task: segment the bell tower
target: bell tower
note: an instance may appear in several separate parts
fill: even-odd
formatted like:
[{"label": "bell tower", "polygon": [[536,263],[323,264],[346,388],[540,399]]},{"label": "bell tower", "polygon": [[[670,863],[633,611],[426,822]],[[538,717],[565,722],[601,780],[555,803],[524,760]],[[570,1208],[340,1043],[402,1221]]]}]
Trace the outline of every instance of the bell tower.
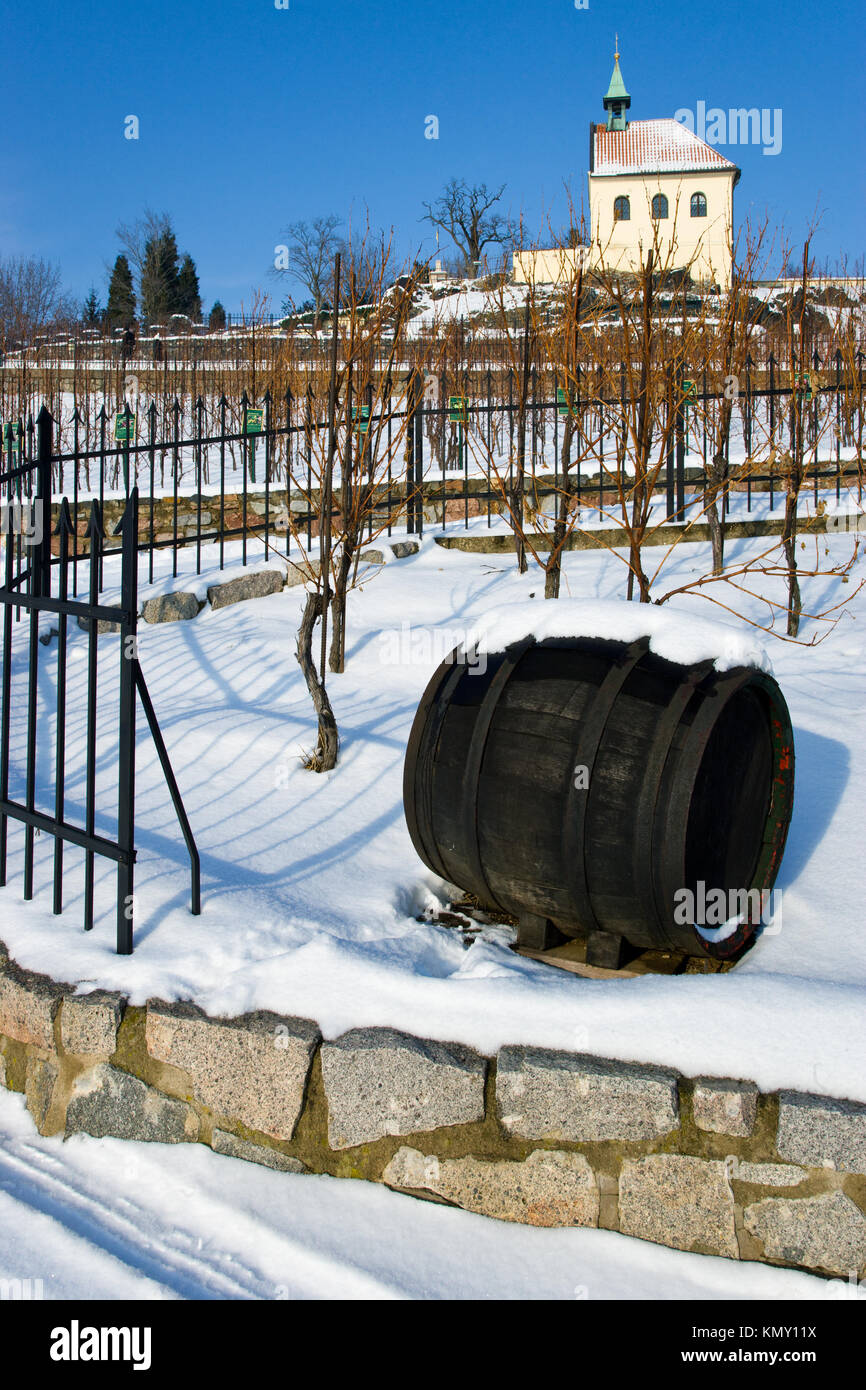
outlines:
[{"label": "bell tower", "polygon": [[625,114],[630,107],[631,101],[630,96],[626,90],[619,66],[618,34],[616,38],[614,67],[608,90],[603,99],[604,108],[607,112],[607,130],[622,131],[629,125]]}]

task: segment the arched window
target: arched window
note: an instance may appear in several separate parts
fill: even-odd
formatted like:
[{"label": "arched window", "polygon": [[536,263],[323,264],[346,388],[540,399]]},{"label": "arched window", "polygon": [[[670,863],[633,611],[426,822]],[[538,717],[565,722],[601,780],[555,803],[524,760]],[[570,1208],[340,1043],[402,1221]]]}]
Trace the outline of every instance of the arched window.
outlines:
[{"label": "arched window", "polygon": [[651,214],[653,220],[662,220],[668,218],[668,200],[666,196],[662,194],[656,194],[652,200],[652,210]]},{"label": "arched window", "polygon": [[630,220],[630,204],[628,196],[618,196],[614,202],[614,213],[613,211],[614,222]]},{"label": "arched window", "polygon": [[691,196],[690,205],[690,211],[691,217],[707,217],[707,200],[705,195],[700,192],[696,192]]}]

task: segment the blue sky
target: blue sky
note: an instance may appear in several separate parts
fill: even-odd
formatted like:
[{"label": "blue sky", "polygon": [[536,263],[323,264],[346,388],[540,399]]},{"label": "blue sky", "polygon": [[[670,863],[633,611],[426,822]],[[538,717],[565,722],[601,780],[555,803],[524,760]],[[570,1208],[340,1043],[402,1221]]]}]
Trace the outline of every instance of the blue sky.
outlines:
[{"label": "blue sky", "polygon": [[[419,5],[411,0],[291,0],[280,10],[272,0],[142,0],[128,6],[97,0],[78,6],[45,0],[22,17],[3,0],[4,32],[20,35],[16,48],[5,52],[0,160],[0,254],[37,253],[60,263],[67,286],[82,298],[93,283],[104,299],[107,268],[119,249],[114,231],[148,206],[172,214],[180,246],[196,259],[206,308],[218,297],[235,311],[257,285],[281,297],[269,270],[287,222],[328,212],[363,219],[365,204],[375,225],[396,228],[401,252],[433,248],[421,210],[451,176],[506,185],[506,208],[537,228],[548,214],[560,226],[568,213],[563,183],[585,194],[589,120],[603,118],[601,100],[611,72],[614,32],[619,31],[622,71],[632,98],[632,119],[672,115],[679,108],[782,108],[782,152],[764,156],[760,146],[719,146],[743,171],[734,201],[737,218],[767,214],[796,244],[817,212],[823,215],[814,246],[820,261],[847,253],[852,262],[864,251],[864,156],[862,7],[847,0],[828,6],[730,3],[590,0],[582,10],[571,0],[503,0]],[[133,113],[141,121],[138,141],[124,140],[124,118]],[[426,116],[439,117],[439,140],[424,139]]]}]

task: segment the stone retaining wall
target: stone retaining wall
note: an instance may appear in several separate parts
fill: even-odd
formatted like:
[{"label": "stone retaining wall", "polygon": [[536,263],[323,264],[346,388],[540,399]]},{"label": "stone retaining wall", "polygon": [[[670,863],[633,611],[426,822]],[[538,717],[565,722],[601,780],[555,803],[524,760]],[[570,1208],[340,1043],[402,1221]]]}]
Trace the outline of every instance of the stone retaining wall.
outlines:
[{"label": "stone retaining wall", "polygon": [[210,1018],[194,1005],[149,1001],[146,1007],[132,1007],[120,994],[86,993],[20,969],[0,945],[0,1083],[23,1094],[39,1133],[60,1136],[76,1133],[170,1143],[201,1142],[224,1154],[294,1173],[313,1172],[380,1182],[400,1191],[502,1219],[540,1226],[598,1226],[684,1250],[783,1265],[846,1279],[866,1276],[866,1105],[794,1091],[764,1094],[748,1079],[688,1078],[668,1068],[524,1046],[507,1046],[488,1058],[465,1046],[415,1037],[386,1028],[358,1029],[324,1042],[314,1021],[259,1011],[240,1018]]},{"label": "stone retaining wall", "polygon": [[[273,483],[267,504],[262,490],[224,494],[221,511],[219,494],[179,494],[176,504],[172,494],[154,497],[151,533],[151,500],[146,493],[140,497],[139,530],[143,545],[152,538],[157,545],[194,542],[199,534],[212,540],[245,528],[248,535],[264,531],[266,509],[269,532],[285,533],[291,525],[305,537],[308,513],[312,512],[310,536],[318,537],[319,491],[287,493],[284,485]],[[424,520],[433,526],[488,514],[486,476],[465,477],[459,470],[443,476],[435,466],[421,484]],[[382,524],[405,525],[405,481],[395,477],[390,484],[379,484],[374,490],[374,517]],[[730,536],[779,535],[782,522],[763,519],[743,522],[728,517],[726,524]],[[88,551],[89,498],[79,500],[77,554],[85,557]],[[103,502],[103,522],[109,535],[121,519],[126,505],[124,498],[109,498]],[[527,524],[531,525],[533,489],[556,489],[555,475],[540,472],[532,478],[525,501]],[[696,496],[703,488],[703,471],[698,468],[686,468],[684,478],[688,496]],[[648,532],[644,544],[668,544],[681,528],[669,527]],[[693,523],[688,534],[691,540],[706,540],[709,534],[705,523]],[[582,532],[570,538],[570,548],[590,548],[596,543]],[[598,483],[599,473],[590,471],[582,479],[589,499]],[[490,504],[493,515],[509,515],[504,499],[492,498]],[[743,492],[749,484],[737,478],[737,467],[732,468],[731,492]],[[753,480],[751,489],[757,496],[769,492],[768,484]],[[652,491],[655,496],[665,496],[666,483],[662,478]],[[59,502],[52,506],[52,531],[59,517]],[[513,536],[500,537],[504,549],[513,548]],[[827,462],[828,484],[835,480],[834,465]],[[845,464],[842,471],[847,476],[855,474],[857,465]],[[607,475],[604,484],[610,499],[615,493]],[[627,544],[620,537],[613,541],[608,533],[608,544]],[[781,473],[775,483],[777,491],[785,481]],[[59,537],[53,537],[52,545],[57,554]],[[819,522],[813,528],[820,532],[826,528]]]},{"label": "stone retaining wall", "polygon": [[[270,533],[286,533],[291,523],[301,536],[307,536],[307,515],[312,511],[310,537],[318,537],[319,492],[287,494],[285,487],[273,483],[267,503],[263,491],[224,494],[221,507],[219,494],[179,494],[176,505],[172,494],[153,497],[152,530],[150,495],[140,495],[139,532],[140,543],[171,544],[176,538],[179,545],[195,541],[198,536],[212,540],[246,530],[248,536],[264,532],[266,520]],[[464,493],[468,495],[468,513],[474,516],[486,511],[486,502],[480,496],[487,488],[486,478],[471,478],[465,482],[462,473],[455,476],[426,479],[422,484],[424,517],[429,522],[441,522],[444,499],[447,519],[462,519],[464,512]],[[392,526],[405,525],[405,483],[395,478],[390,485],[380,484],[374,490],[374,518],[384,527],[390,519]],[[78,500],[77,555],[87,556],[90,498]],[[107,498],[102,505],[103,524],[109,537],[124,514],[125,498]],[[52,533],[59,519],[59,503],[52,504]],[[59,537],[52,535],[53,553],[58,553]]]}]

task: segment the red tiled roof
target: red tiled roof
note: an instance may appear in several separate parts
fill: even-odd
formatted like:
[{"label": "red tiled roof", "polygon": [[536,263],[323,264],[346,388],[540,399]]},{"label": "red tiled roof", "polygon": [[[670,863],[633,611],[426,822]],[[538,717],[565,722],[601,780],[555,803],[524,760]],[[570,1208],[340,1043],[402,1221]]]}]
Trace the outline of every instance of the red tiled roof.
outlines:
[{"label": "red tiled roof", "polygon": [[734,170],[736,166],[684,125],[671,118],[631,122],[625,131],[609,131],[605,126],[596,126],[593,138],[593,173],[597,175],[611,175],[722,170]]}]

